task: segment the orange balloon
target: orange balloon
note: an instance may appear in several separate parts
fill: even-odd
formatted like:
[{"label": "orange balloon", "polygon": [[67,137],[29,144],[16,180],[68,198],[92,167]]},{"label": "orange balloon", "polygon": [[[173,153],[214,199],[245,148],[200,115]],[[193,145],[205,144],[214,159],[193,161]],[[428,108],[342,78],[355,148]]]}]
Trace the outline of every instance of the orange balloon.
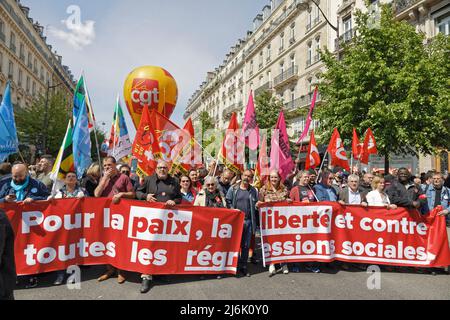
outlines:
[{"label": "orange balloon", "polygon": [[178,88],[175,80],[170,73],[161,67],[151,66],[143,66],[132,71],[128,76],[125,82],[124,89],[124,98],[128,109],[136,129],[139,127],[143,109],[145,105],[148,105],[150,110],[154,109],[168,118],[172,115],[176,105],[178,97]]}]

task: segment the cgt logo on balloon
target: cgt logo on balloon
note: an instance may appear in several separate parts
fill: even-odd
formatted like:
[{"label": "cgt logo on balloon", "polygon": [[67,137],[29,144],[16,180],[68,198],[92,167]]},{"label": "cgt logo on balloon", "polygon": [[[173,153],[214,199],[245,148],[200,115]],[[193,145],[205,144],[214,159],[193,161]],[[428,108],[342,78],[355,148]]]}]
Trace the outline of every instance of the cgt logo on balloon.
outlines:
[{"label": "cgt logo on balloon", "polygon": [[134,111],[138,113],[142,113],[143,107],[148,104],[150,108],[158,108],[159,102],[159,85],[158,81],[154,80],[146,79],[134,79],[133,81],[131,95],[131,99],[133,106]]}]

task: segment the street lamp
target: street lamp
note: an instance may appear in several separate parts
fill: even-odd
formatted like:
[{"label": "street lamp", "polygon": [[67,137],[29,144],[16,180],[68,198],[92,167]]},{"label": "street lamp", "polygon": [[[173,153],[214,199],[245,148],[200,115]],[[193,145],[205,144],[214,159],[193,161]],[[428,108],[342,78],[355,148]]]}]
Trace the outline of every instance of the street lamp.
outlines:
[{"label": "street lamp", "polygon": [[327,23],[337,34],[337,44],[336,48],[338,56],[339,58],[339,52],[340,48],[339,39],[340,35],[339,32],[339,19],[338,17],[337,26],[334,25],[330,22],[328,18],[322,10],[318,3],[314,0],[299,0],[298,2],[298,6],[303,7],[307,9],[310,7],[309,2],[309,1],[313,3],[319,10],[321,12]]},{"label": "street lamp", "polygon": [[43,144],[43,149],[44,153],[46,153],[47,147],[47,141],[48,113],[49,94],[49,90],[54,89],[64,84],[62,83],[57,84],[59,85],[50,86],[50,81],[51,80],[47,79],[46,102],[45,103],[44,121],[44,125]]}]

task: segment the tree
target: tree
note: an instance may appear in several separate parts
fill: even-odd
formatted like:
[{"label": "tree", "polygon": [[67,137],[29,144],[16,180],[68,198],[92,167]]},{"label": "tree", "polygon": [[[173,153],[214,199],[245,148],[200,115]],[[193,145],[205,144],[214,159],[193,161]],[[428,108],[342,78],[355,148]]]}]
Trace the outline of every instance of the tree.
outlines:
[{"label": "tree", "polygon": [[369,25],[369,15],[356,12],[357,35],[349,44],[345,44],[342,59],[338,60],[329,50],[322,51],[322,58],[328,70],[322,74],[322,80],[319,87],[325,104],[316,111],[323,131],[322,140],[328,139],[333,129],[338,126],[342,137],[347,137],[346,144],[351,139],[353,126],[362,135],[369,126],[374,132],[380,154],[385,156],[386,173],[389,168],[389,155],[393,153],[418,154],[418,152],[425,154],[436,153],[440,148],[449,149],[450,137],[449,115],[450,109],[448,88],[449,84],[448,37],[444,38],[440,37],[428,46],[424,44],[425,36],[416,32],[415,28],[406,22],[395,21],[391,7],[383,4],[379,27],[374,28]]},{"label": "tree", "polygon": [[58,152],[65,135],[69,119],[71,115],[68,102],[64,94],[58,92],[49,97],[48,108],[48,126],[44,129],[45,106],[46,98],[42,95],[28,108],[17,108],[15,116],[19,142],[23,144],[28,144],[37,146],[42,148],[44,134],[46,134],[47,142],[47,150],[41,150],[41,152],[56,156]]},{"label": "tree", "polygon": [[268,134],[267,138],[270,142],[272,131],[277,123],[280,112],[283,108],[283,103],[276,97],[271,94],[270,91],[265,91],[256,97],[255,102],[257,122],[260,129],[264,129],[268,130]]},{"label": "tree", "polygon": [[[213,135],[207,136],[208,130],[214,129],[215,127],[213,120],[212,120],[207,111],[202,111],[199,116],[200,120],[201,127],[200,129],[202,133],[202,147],[205,149],[210,145],[215,142],[215,135]],[[214,157],[216,156],[215,150],[211,150],[211,156]]]}]

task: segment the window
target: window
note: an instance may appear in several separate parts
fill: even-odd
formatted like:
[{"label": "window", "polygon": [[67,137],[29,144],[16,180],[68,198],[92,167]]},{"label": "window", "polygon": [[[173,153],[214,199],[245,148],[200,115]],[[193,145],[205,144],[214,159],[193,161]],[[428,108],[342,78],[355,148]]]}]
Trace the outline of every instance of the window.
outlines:
[{"label": "window", "polygon": [[10,47],[11,51],[16,52],[16,38],[14,33],[12,32],[11,31],[10,40]]},{"label": "window", "polygon": [[261,51],[259,57],[259,69],[263,68],[263,51]]},{"label": "window", "polygon": [[34,59],[34,72],[37,76],[38,74],[38,68],[37,59]]},{"label": "window", "polygon": [[284,50],[284,34],[283,32],[280,36],[280,52]]},{"label": "window", "polygon": [[343,18],[344,32],[344,41],[346,42],[350,40],[351,40],[352,36],[352,21],[351,16],[349,16],[344,19]]},{"label": "window", "polygon": [[283,62],[281,63],[280,64],[280,74],[284,74],[285,69],[284,64],[284,62]]},{"label": "window", "polygon": [[291,58],[291,68],[294,68],[295,66],[295,55],[292,55]]},{"label": "window", "polygon": [[312,63],[312,42],[310,42],[308,43],[307,52],[307,62],[306,64],[308,68]]},{"label": "window", "polygon": [[312,9],[310,6],[308,10],[307,23],[307,28],[306,28],[308,32],[312,27]]},{"label": "window", "polygon": [[320,37],[318,37],[317,39],[316,37],[315,44],[315,51],[314,62],[316,62],[320,60]]},{"label": "window", "polygon": [[40,78],[43,82],[44,80],[44,70],[43,66],[41,66],[40,71]]},{"label": "window", "polygon": [[32,55],[30,51],[28,54],[28,67],[30,70],[31,72],[33,67],[32,60]]},{"label": "window", "polygon": [[290,44],[293,44],[295,41],[295,23],[293,23],[292,25],[291,23],[290,34]]},{"label": "window", "polygon": [[440,17],[436,20],[437,29],[439,33],[441,33],[445,35],[450,35],[450,12],[447,12],[444,16]]},{"label": "window", "polygon": [[14,68],[13,62],[11,60],[9,63],[8,74],[8,78],[12,80],[13,80]]},{"label": "window", "polygon": [[27,76],[26,83],[26,92],[29,93],[30,93],[30,78],[31,77]]},{"label": "window", "polygon": [[0,73],[3,72],[3,54],[4,53],[0,52]]},{"label": "window", "polygon": [[294,101],[295,99],[295,86],[291,88],[291,90],[290,94],[291,100],[289,101]]},{"label": "window", "polygon": [[4,29],[4,23],[1,19],[0,21],[0,40],[4,42],[5,42],[6,39]]},{"label": "window", "polygon": [[267,58],[266,58],[268,62],[271,61],[271,45],[269,44],[266,49],[266,54]]},{"label": "window", "polygon": [[22,86],[23,73],[21,69],[19,69],[18,80],[18,86]]},{"label": "window", "polygon": [[267,78],[270,83],[272,80],[271,72],[270,69],[267,73]]},{"label": "window", "polygon": [[36,82],[33,81],[32,89],[32,93],[34,97],[36,94]]}]

